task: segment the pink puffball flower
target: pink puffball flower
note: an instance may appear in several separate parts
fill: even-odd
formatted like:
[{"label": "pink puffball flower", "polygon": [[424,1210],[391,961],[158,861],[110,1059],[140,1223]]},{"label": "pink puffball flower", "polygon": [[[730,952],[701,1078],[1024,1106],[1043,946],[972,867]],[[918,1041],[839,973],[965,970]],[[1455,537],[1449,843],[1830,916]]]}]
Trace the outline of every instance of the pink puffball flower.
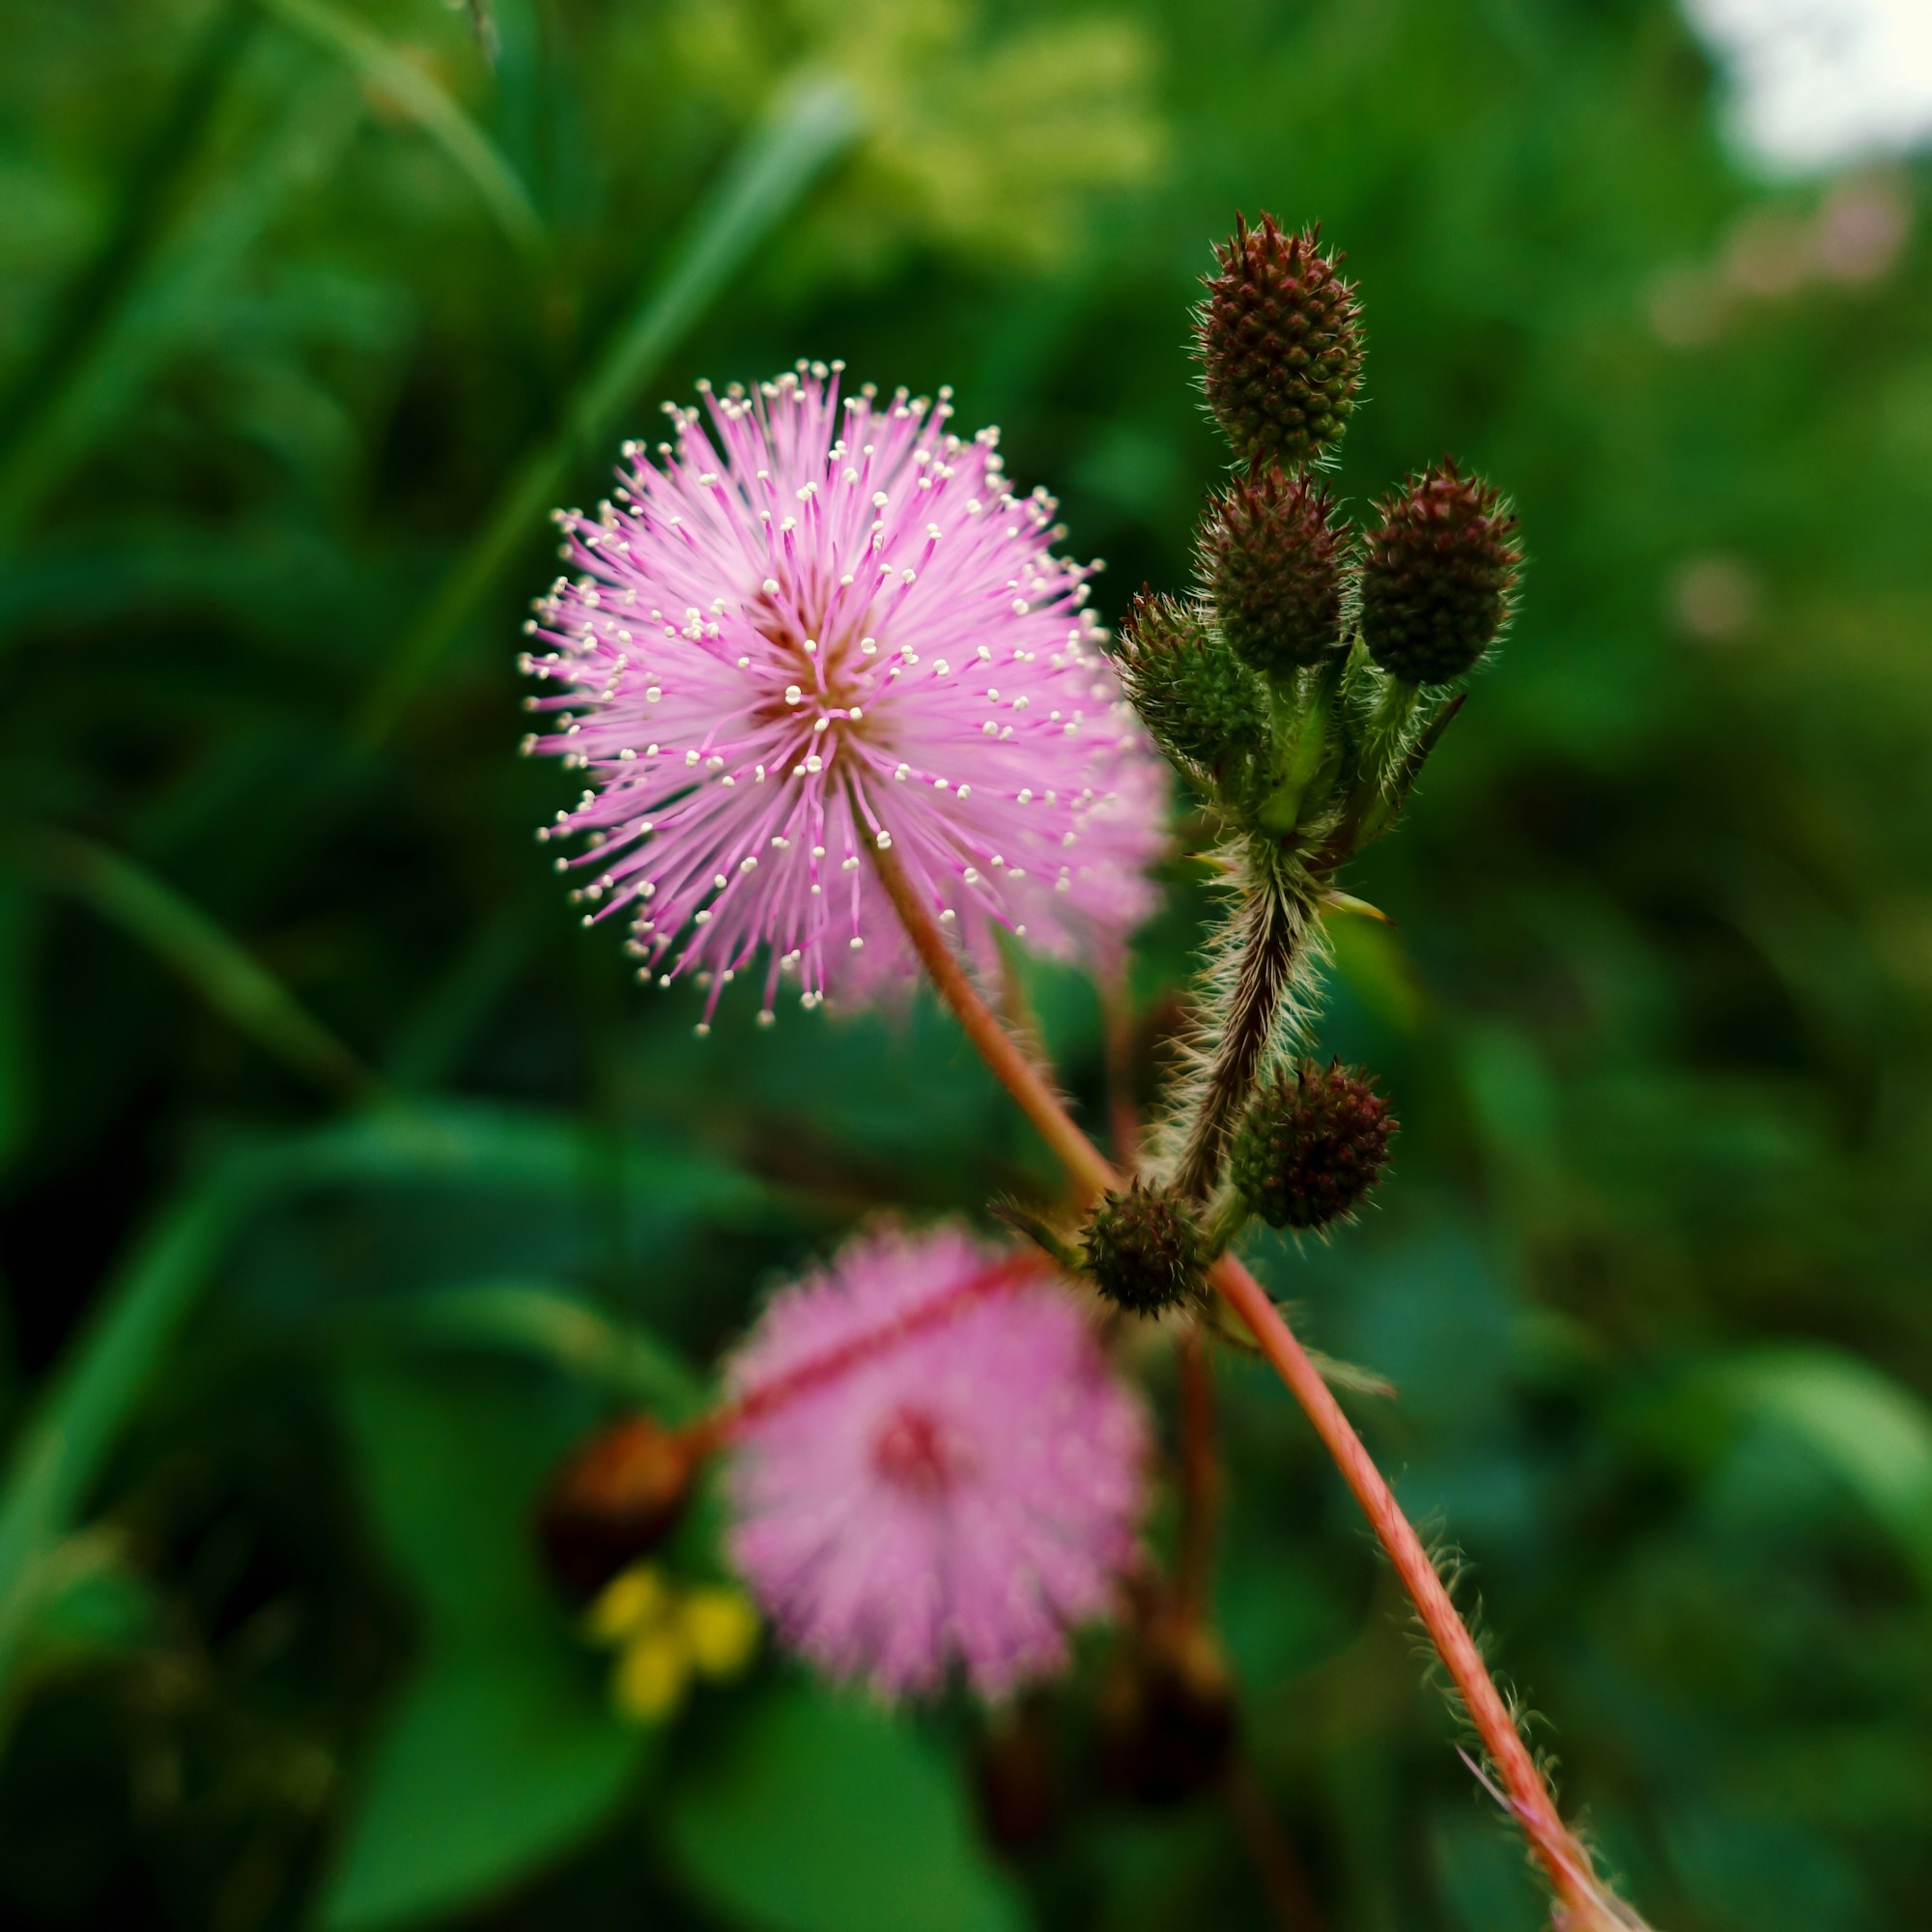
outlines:
[{"label": "pink puffball flower", "polygon": [[1123,699],[1087,599],[1090,569],[1055,556],[1054,499],[1013,494],[990,429],[966,441],[947,430],[951,402],[838,394],[838,365],[805,365],[753,392],[702,390],[703,411],[669,408],[672,437],[651,460],[632,443],[614,498],[592,516],[558,513],[575,575],[556,581],[526,629],[543,641],[522,664],[554,691],[527,700],[549,723],[525,745],[587,774],[587,789],[540,837],[579,833],[588,921],[626,911],[641,978],[708,975],[707,1020],[723,987],[764,950],[763,1020],[784,974],[795,975],[804,1000],[864,998],[912,975],[917,964],[867,853],[890,847],[935,916],[982,968],[1004,924],[1042,951],[1105,967],[1153,902],[1146,869],[1162,845],[1166,772]]},{"label": "pink puffball flower", "polygon": [[1080,1308],[1037,1255],[985,1248],[956,1227],[909,1233],[889,1227],[857,1236],[827,1267],[777,1296],[729,1367],[735,1417],[727,1548],[737,1570],[788,1643],[835,1677],[863,1679],[887,1697],[935,1692],[957,1663],[980,1695],[993,1700],[1065,1664],[1065,1630],[1107,1613],[1135,1552],[1151,1441],[1144,1405],[1112,1372]]}]

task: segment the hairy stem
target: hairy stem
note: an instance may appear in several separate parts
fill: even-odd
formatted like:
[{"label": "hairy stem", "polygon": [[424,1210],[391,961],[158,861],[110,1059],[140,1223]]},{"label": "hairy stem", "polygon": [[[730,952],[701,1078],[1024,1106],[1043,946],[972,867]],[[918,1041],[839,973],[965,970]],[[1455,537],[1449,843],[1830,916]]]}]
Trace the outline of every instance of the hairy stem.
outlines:
[{"label": "hairy stem", "polygon": [[[1224,1254],[1211,1267],[1208,1281],[1250,1330],[1259,1348],[1302,1409],[1352,1492],[1412,1605],[1493,1769],[1508,1808],[1559,1902],[1564,1932],[1605,1932],[1638,1925],[1598,1882],[1587,1851],[1563,1822],[1552,1794],[1424,1545],[1316,1366],[1262,1286],[1235,1257]],[[893,853],[874,854],[880,876],[933,983],[994,1072],[1085,1190],[1097,1191],[1122,1184],[1120,1177],[1065,1111],[1040,1070],[1019,1050],[983,1001]]]},{"label": "hairy stem", "polygon": [[1181,1618],[1195,1623],[1207,1616],[1212,1586],[1213,1552],[1221,1487],[1221,1472],[1216,1447],[1216,1417],[1211,1365],[1201,1329],[1192,1325],[1181,1334],[1176,1350],[1181,1420],[1180,1475],[1181,1523],[1176,1573],[1178,1606]]},{"label": "hairy stem", "polygon": [[1278,1021],[1304,954],[1314,916],[1307,895],[1272,868],[1253,878],[1232,924],[1239,929],[1231,950],[1238,963],[1224,1013],[1218,1019],[1219,1034],[1199,1087],[1174,1183],[1189,1198],[1206,1200],[1217,1180],[1228,1144],[1276,1034]]}]

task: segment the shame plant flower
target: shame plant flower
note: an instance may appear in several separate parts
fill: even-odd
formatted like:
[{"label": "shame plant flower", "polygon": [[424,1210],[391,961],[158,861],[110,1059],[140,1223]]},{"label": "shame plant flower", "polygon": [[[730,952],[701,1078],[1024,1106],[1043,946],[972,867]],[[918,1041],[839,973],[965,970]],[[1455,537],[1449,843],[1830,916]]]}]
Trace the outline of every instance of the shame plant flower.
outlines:
[{"label": "shame plant flower", "polygon": [[1065,1664],[1066,1629],[1106,1614],[1135,1552],[1151,1441],[1143,1403],[1111,1370],[1081,1309],[1038,1255],[992,1250],[954,1227],[910,1233],[890,1227],[859,1235],[822,1270],[776,1297],[728,1370],[735,1405],[727,1546],[734,1564],[785,1640],[834,1675],[864,1680],[888,1696],[933,1693],[957,1666],[980,1695],[996,1698]]},{"label": "shame plant flower", "polygon": [[868,995],[913,976],[915,961],[869,858],[886,849],[972,962],[991,964],[995,928],[1008,926],[1042,951],[1107,967],[1152,902],[1145,871],[1162,840],[1164,768],[1122,696],[1087,601],[1090,567],[1059,557],[1052,497],[1014,493],[989,429],[967,440],[950,431],[951,402],[839,392],[838,365],[804,364],[772,384],[704,395],[702,409],[670,410],[671,436],[651,454],[632,444],[615,497],[595,515],[561,514],[573,575],[556,581],[528,628],[540,641],[523,663],[549,690],[529,702],[549,723],[526,744],[587,775],[582,798],[540,836],[583,835],[586,917],[625,916],[643,977],[709,976],[708,1021],[724,986],[763,953],[761,1017],[769,1018],[782,977],[793,975],[806,1003]]}]

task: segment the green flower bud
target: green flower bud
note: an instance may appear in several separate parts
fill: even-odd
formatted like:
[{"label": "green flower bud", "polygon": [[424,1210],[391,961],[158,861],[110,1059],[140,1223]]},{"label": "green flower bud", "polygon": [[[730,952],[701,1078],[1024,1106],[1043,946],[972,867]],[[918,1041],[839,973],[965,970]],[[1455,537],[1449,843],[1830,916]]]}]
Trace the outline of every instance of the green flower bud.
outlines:
[{"label": "green flower bud", "polygon": [[1214,499],[1202,527],[1199,549],[1203,572],[1210,589],[1223,636],[1244,661],[1264,675],[1283,679],[1339,648],[1342,612],[1341,569],[1327,492],[1302,478],[1290,478],[1271,465],[1231,486]]},{"label": "green flower bud", "polygon": [[1253,673],[1205,621],[1197,609],[1180,599],[1141,595],[1135,601],[1122,633],[1120,666],[1123,687],[1154,739],[1171,757],[1225,788],[1236,788],[1250,761],[1266,746],[1269,727],[1266,693]]},{"label": "green flower bud", "polygon": [[1324,1070],[1307,1062],[1277,1075],[1252,1101],[1234,1138],[1229,1155],[1229,1177],[1252,1208],[1273,1226],[1316,1231],[1348,1214],[1375,1185],[1386,1161],[1388,1143],[1397,1127],[1385,1100],[1373,1091],[1373,1079],[1334,1064]]},{"label": "green flower bud", "polygon": [[1142,1316],[1160,1316],[1202,1291],[1207,1258],[1205,1237],[1193,1208],[1173,1191],[1133,1182],[1125,1192],[1108,1191],[1091,1212],[1082,1236],[1083,1264],[1104,1296],[1124,1310]]},{"label": "green flower bud", "polygon": [[1507,619],[1522,557],[1515,541],[1518,524],[1496,490],[1477,477],[1463,478],[1446,458],[1383,505],[1381,526],[1371,536],[1362,574],[1361,636],[1374,661],[1394,676],[1413,684],[1444,684],[1467,674],[1498,637]]},{"label": "green flower bud", "polygon": [[1196,312],[1196,339],[1208,405],[1239,459],[1255,467],[1272,460],[1287,468],[1305,468],[1339,440],[1354,404],[1364,355],[1355,290],[1337,273],[1341,258],[1321,253],[1318,230],[1289,236],[1264,213],[1257,229],[1238,217],[1236,234],[1216,249],[1221,273],[1205,279],[1208,297]]}]

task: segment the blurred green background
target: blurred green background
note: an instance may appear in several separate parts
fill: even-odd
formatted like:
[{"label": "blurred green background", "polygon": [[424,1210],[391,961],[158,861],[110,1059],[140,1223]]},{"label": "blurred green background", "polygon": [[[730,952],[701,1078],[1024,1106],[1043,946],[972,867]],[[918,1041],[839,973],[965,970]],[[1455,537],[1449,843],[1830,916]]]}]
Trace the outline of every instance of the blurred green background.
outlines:
[{"label": "blurred green background", "polygon": [[[1515,492],[1532,559],[1524,611],[1404,828],[1352,882],[1400,923],[1347,929],[1323,1045],[1378,1070],[1406,1124],[1377,1212],[1323,1252],[1257,1256],[1318,1346],[1391,1376],[1401,1400],[1352,1405],[1412,1512],[1454,1534],[1565,1792],[1647,1916],[1677,1932],[1865,1932],[1932,1914],[1932,262],[1922,164],[1757,179],[1725,149],[1709,58],[1665,0],[1237,0],[1224,7],[857,0],[9,0],[0,92],[0,1406],[13,1439],[0,1513],[0,1918],[26,1926],[664,1926],[776,1932],[985,1932],[1295,1924],[1343,1932],[1529,1932],[1540,1906],[1418,1673],[1386,1572],[1286,1397],[1240,1362],[1222,1377],[1232,1490],[1217,1589],[1256,1784],[1280,1826],[1274,1905],[1222,1803],[1140,1808],[1100,1789],[1079,1710],[1103,1640],[1050,1714],[1059,1799],[1049,1830],[996,1850],[974,1794],[984,1721],[960,1706],[892,1723],[771,1658],[653,1732],[628,1726],[530,1548],[529,1499],[558,1452],[624,1403],[685,1404],[770,1281],[877,1208],[961,1212],[1051,1184],[1046,1160],[929,1004],[895,1023],[725,1008],[700,1043],[694,992],[639,990],[611,931],[582,932],[530,832],[574,787],[518,759],[517,624],[554,564],[547,507],[594,497],[621,436],[653,436],[658,400],[824,355],[886,384],[955,384],[964,421],[1001,421],[1013,474],[1053,487],[1113,618],[1137,585],[1184,580],[1192,514],[1221,457],[1191,388],[1184,311],[1236,208],[1322,222],[1363,285],[1372,360],[1338,482],[1355,505],[1446,448]],[[1097,1105],[1103,1050],[1093,987],[1038,973],[1032,990],[1076,1094]],[[1135,972],[1144,1033],[1182,977],[1206,907],[1185,863]],[[692,1577],[717,1563],[705,1518],[676,1558]]]}]

